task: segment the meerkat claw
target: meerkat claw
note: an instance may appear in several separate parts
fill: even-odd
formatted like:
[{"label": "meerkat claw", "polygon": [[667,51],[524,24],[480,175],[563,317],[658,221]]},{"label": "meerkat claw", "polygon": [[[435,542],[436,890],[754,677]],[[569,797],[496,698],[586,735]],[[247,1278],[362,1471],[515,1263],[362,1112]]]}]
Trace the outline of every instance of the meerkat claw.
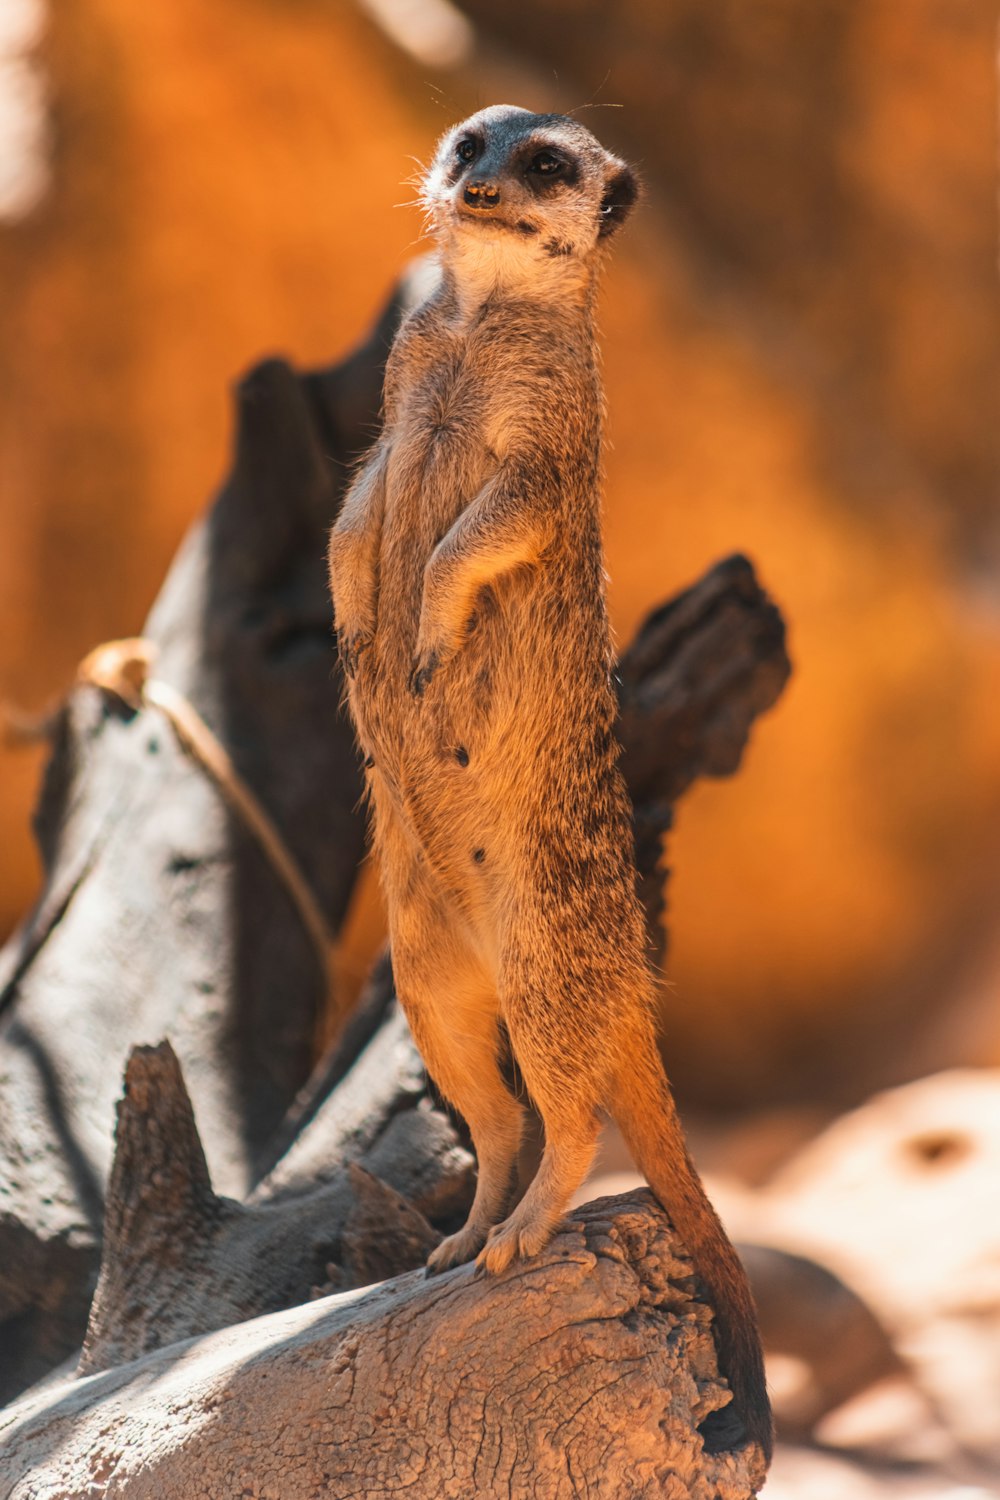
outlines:
[{"label": "meerkat claw", "polygon": [[435,674],[440,663],[438,653],[435,651],[422,658],[418,658],[410,674],[409,683],[410,692],[416,697],[422,697],[426,689]]},{"label": "meerkat claw", "polygon": [[491,1240],[484,1248],[476,1260],[476,1274],[483,1277],[500,1274],[506,1270],[518,1255],[517,1239],[509,1238]]},{"label": "meerkat claw", "polygon": [[363,653],[371,643],[370,637],[360,634],[340,637],[338,641],[340,659],[344,673],[348,678],[353,680],[356,675],[360,658]]},{"label": "meerkat claw", "polygon": [[505,1271],[514,1260],[524,1255],[518,1230],[509,1221],[505,1221],[491,1230],[486,1243],[477,1258],[477,1274],[488,1275],[497,1275]]}]

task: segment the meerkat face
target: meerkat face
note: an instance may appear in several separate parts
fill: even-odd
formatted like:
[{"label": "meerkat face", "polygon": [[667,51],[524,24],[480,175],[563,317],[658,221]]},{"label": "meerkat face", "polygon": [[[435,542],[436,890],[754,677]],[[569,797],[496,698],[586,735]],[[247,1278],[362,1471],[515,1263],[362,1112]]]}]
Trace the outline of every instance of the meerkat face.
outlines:
[{"label": "meerkat face", "polygon": [[509,105],[486,108],[452,129],[442,138],[422,192],[446,263],[460,271],[462,278],[502,285],[530,283],[542,289],[587,280],[597,249],[622,225],[638,195],[637,179],[625,162],[605,150],[587,129],[566,116],[536,114]]}]

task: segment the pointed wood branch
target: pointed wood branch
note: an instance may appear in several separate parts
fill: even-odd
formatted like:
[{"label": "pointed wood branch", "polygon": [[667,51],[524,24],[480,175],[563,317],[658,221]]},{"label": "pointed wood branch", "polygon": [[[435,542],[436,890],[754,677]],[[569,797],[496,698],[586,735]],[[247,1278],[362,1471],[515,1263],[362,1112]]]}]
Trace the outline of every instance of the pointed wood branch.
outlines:
[{"label": "pointed wood branch", "polygon": [[[324,1185],[304,1195],[264,1203],[242,1204],[214,1193],[191,1106],[175,1052],[167,1042],[133,1050],[126,1070],[124,1095],[118,1106],[117,1146],[109,1186],[100,1275],[90,1314],[79,1372],[84,1375],[121,1364],[162,1346],[308,1300],[320,1288],[344,1290],[421,1265],[441,1235],[425,1218],[425,1212],[446,1223],[464,1212],[471,1197],[474,1164],[444,1117],[425,1108],[395,1114],[390,1131],[377,1105],[366,1122],[358,1118],[354,1161],[333,1159]],[[400,1130],[406,1135],[409,1150],[398,1150]]]},{"label": "pointed wood branch", "polygon": [[758,583],[751,562],[739,554],[715,564],[699,581],[648,614],[619,663],[619,737],[623,747],[622,766],[633,802],[640,886],[655,961],[662,962],[665,952],[663,839],[672,826],[674,806],[696,778],[730,776],[738,770],[756,718],[776,704],[790,674],[782,615]]}]

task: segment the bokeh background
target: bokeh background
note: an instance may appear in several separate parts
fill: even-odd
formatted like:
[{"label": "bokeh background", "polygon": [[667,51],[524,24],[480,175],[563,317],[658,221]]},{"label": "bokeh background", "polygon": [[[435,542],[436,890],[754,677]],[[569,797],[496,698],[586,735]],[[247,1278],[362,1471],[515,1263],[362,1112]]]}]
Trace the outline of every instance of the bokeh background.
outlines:
[{"label": "bokeh background", "polygon": [[[5,0],[0,9],[0,694],[29,710],[51,702],[95,642],[138,631],[180,537],[226,467],[230,382],[261,354],[280,350],[306,366],[330,361],[361,335],[401,266],[422,247],[408,178],[445,127],[478,104],[503,100],[551,110],[593,105],[581,118],[642,169],[648,197],[616,252],[602,304],[610,426],[606,533],[615,629],[626,639],[643,612],[728,551],[745,550],[788,618],[795,676],[779,708],[760,723],[741,775],[697,788],[682,808],[671,848],[669,1047],[681,1091],[708,1104],[860,1099],[873,1087],[957,1062],[1000,1062],[1000,518],[998,514],[994,6],[970,0],[568,0],[205,0]],[[9,932],[32,901],[40,877],[29,829],[42,752],[0,750],[0,930]],[[359,966],[378,919],[369,915],[351,933]]]}]

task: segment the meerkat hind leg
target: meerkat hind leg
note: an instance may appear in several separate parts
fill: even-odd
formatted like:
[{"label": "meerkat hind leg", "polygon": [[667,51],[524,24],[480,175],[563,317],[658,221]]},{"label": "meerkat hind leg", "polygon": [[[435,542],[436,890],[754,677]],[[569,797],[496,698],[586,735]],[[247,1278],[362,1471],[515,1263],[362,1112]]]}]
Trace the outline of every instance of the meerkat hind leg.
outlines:
[{"label": "meerkat hind leg", "polygon": [[505,1086],[499,1068],[495,993],[485,975],[442,933],[440,942],[423,943],[421,958],[394,950],[393,960],[399,996],[421,1055],[439,1090],[461,1114],[469,1127],[478,1160],[477,1191],[465,1226],[447,1238],[429,1255],[428,1272],[436,1273],[473,1259],[485,1244],[489,1231],[506,1212],[514,1185],[525,1110]]},{"label": "meerkat hind leg", "polygon": [[463,1037],[459,1048],[452,1052],[450,1063],[430,1069],[441,1089],[464,1117],[470,1131],[477,1156],[478,1170],[475,1197],[464,1227],[448,1237],[428,1256],[428,1272],[437,1272],[474,1259],[487,1241],[488,1234],[506,1212],[514,1189],[524,1114],[523,1108],[507,1091],[497,1065],[494,1037],[485,1036],[481,1046],[471,1046],[469,1037]]},{"label": "meerkat hind leg", "polygon": [[544,1248],[564,1214],[570,1198],[584,1180],[595,1153],[600,1123],[595,1105],[579,1090],[567,1089],[565,1075],[559,1080],[560,1067],[550,1068],[542,1056],[518,1053],[516,1035],[513,1044],[530,1094],[541,1115],[546,1139],[538,1171],[515,1208],[503,1222],[492,1228],[477,1261],[480,1270],[495,1273],[503,1271],[515,1258],[535,1255]]},{"label": "meerkat hind leg", "polygon": [[[475,1197],[465,1225],[440,1243],[427,1259],[428,1272],[435,1273],[474,1259],[487,1241],[489,1233],[506,1211],[512,1192],[522,1124],[522,1109],[508,1094],[497,1071],[498,1094],[489,1098],[483,1090],[474,1103],[468,1094],[460,1095],[453,1089],[454,1102],[469,1126],[477,1156],[478,1170]],[[501,1104],[500,1094],[506,1097],[507,1104]]]}]

